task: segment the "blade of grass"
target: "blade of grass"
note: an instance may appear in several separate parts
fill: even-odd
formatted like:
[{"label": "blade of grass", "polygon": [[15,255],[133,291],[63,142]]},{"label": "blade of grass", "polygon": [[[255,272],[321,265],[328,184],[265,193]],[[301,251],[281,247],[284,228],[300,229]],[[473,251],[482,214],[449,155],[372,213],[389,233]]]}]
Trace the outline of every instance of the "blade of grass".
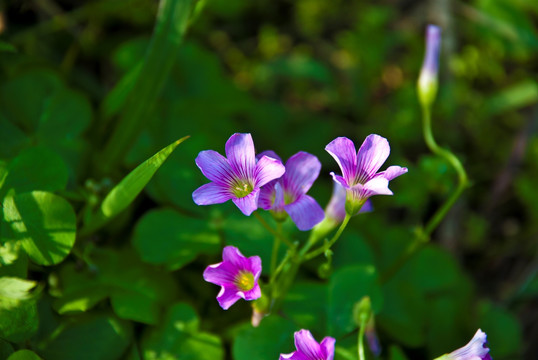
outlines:
[{"label": "blade of grass", "polygon": [[118,121],[102,152],[97,156],[96,167],[97,173],[103,175],[108,174],[122,159],[136,139],[148,119],[159,96],[172,67],[175,61],[176,55],[186,30],[193,3],[193,0],[161,0],[154,32],[137,78],[129,93],[125,98],[125,102]]}]

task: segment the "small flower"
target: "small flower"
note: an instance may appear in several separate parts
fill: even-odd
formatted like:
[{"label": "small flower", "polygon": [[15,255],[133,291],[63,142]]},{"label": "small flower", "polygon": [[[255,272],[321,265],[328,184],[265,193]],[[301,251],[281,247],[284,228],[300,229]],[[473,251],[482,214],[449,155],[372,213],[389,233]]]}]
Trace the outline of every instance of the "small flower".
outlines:
[{"label": "small flower", "polygon": [[248,216],[258,208],[258,200],[261,186],[283,175],[285,168],[279,160],[265,156],[256,161],[253,141],[250,134],[236,133],[229,138],[225,147],[226,158],[215,151],[209,150],[200,152],[195,161],[202,172],[211,182],[200,187],[193,192],[193,200],[198,205],[205,205],[223,203],[231,199],[244,214]]},{"label": "small flower", "polygon": [[246,300],[254,300],[261,297],[261,292],[258,281],[262,269],[260,256],[254,256],[247,258],[241,254],[237,248],[232,246],[226,246],[223,250],[223,260],[221,263],[210,265],[204,271],[203,276],[205,281],[221,286],[221,290],[216,298],[222,308],[226,310],[238,300],[242,298]]},{"label": "small flower", "polygon": [[463,347],[456,350],[448,354],[446,354],[436,359],[437,360],[492,360],[489,350],[486,345],[487,341],[487,335],[479,329],[469,343]]},{"label": "small flower", "polygon": [[[284,219],[287,213],[295,223],[299,230],[305,231],[310,229],[324,219],[324,211],[316,201],[316,200],[306,194],[320,173],[321,168],[321,164],[315,156],[305,152],[299,152],[289,158],[285,165],[286,170],[284,174],[280,179],[272,181],[262,187],[259,200],[259,206],[266,210],[271,210],[277,219]],[[261,156],[265,155],[280,160],[280,159],[273,151],[267,151],[258,155]]]},{"label": "small flower", "polygon": [[375,195],[393,195],[392,191],[388,187],[389,181],[407,172],[407,169],[399,166],[390,166],[384,171],[376,173],[388,157],[390,152],[390,147],[386,139],[376,134],[371,134],[365,140],[357,153],[355,147],[352,141],[345,137],[338,137],[326,146],[326,151],[333,156],[342,171],[342,177],[331,172],[334,180],[346,189],[346,200],[345,207],[346,213],[352,215],[356,214],[369,197]]},{"label": "small flower", "polygon": [[[336,223],[340,223],[344,220],[346,213],[345,209],[346,195],[346,189],[341,185],[337,182],[333,182],[333,192],[329,202],[325,210],[326,219],[327,218],[332,220]],[[373,207],[370,200],[367,200],[358,213],[362,213],[369,212],[373,211]]]},{"label": "small flower", "polygon": [[426,50],[422,68],[421,71],[418,82],[418,86],[419,98],[423,106],[430,106],[435,98],[437,92],[439,59],[441,39],[441,30],[438,26],[432,25],[428,25],[426,32]]},{"label": "small flower", "polygon": [[289,354],[281,354],[279,360],[333,360],[334,356],[334,349],[335,339],[331,337],[325,337],[320,344],[315,340],[310,331],[304,329],[294,333],[295,345],[297,351]]}]

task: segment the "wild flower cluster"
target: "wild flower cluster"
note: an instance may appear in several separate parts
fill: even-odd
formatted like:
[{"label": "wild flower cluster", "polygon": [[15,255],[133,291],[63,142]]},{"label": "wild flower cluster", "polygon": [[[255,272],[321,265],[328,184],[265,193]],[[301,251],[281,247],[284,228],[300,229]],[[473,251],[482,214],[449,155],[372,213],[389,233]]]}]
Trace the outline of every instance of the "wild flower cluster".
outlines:
[{"label": "wild flower cluster", "polygon": [[[353,141],[345,137],[337,137],[324,148],[338,164],[342,174],[330,173],[334,182],[333,196],[324,211],[315,199],[307,194],[320,174],[321,164],[315,155],[301,151],[292,156],[284,163],[274,151],[269,150],[257,154],[251,134],[245,133],[234,133],[225,144],[225,156],[213,150],[201,151],[195,160],[197,165],[210,182],[193,191],[193,201],[199,205],[219,204],[231,200],[245,216],[249,216],[259,209],[269,211],[276,222],[281,223],[289,217],[300,231],[312,230],[309,240],[300,246],[284,238],[282,234],[275,231],[275,239],[269,284],[261,284],[262,262],[259,256],[245,257],[235,246],[227,246],[223,249],[222,262],[208,266],[203,273],[204,280],[222,287],[216,299],[225,311],[240,299],[254,300],[252,323],[256,327],[265,316],[278,310],[279,305],[294,278],[301,263],[321,254],[330,255],[330,249],[342,233],[351,217],[361,212],[371,211],[371,204],[367,203],[370,197],[376,195],[394,195],[389,188],[389,181],[408,172],[406,167],[390,166],[383,171],[379,171],[390,154],[390,147],[387,139],[376,134],[368,135],[357,152]],[[439,27],[431,26],[427,30],[427,49],[423,68],[418,82],[419,98],[424,109],[428,110],[436,95],[440,32]],[[309,330],[303,329],[294,334],[296,351],[288,354],[280,354],[280,360],[333,360],[335,351],[335,337],[325,337],[319,344]],[[373,354],[378,354],[380,349],[374,327],[369,298],[365,297],[357,306],[356,322],[359,327],[359,359],[364,360],[363,336],[367,337]],[[438,358],[438,360],[491,360],[486,343],[486,334],[479,330],[466,346]],[[288,253],[276,268],[277,251],[281,238],[288,246]],[[314,245],[339,225],[334,236],[316,249],[310,250]],[[433,140],[429,145],[432,151],[443,153]],[[274,231],[259,215],[254,213],[270,231]]]}]

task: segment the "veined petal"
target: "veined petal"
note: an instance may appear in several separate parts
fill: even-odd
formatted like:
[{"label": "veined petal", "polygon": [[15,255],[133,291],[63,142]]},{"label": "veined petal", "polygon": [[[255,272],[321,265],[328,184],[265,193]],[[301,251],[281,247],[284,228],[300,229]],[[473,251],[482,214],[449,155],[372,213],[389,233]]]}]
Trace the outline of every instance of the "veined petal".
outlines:
[{"label": "veined petal", "polygon": [[232,198],[232,195],[228,189],[219,184],[213,182],[203,185],[194,191],[192,195],[194,202],[198,205],[207,205],[214,204],[223,203],[227,201]]},{"label": "veined petal", "polygon": [[333,360],[334,356],[335,346],[335,339],[331,337],[325,337],[320,344],[322,351],[326,357],[323,359],[329,360]]},{"label": "veined petal", "polygon": [[330,174],[335,182],[340,185],[345,189],[350,189],[350,186],[346,180],[341,176],[337,175],[333,172],[330,173]]},{"label": "veined petal", "polygon": [[256,187],[260,187],[272,180],[280,178],[285,172],[285,168],[283,164],[279,160],[266,156],[262,156],[256,165],[254,176],[254,182]]},{"label": "veined petal", "polygon": [[226,158],[217,152],[212,150],[206,150],[200,152],[195,161],[197,165],[205,176],[210,180],[219,184],[226,184],[230,182],[233,176],[232,174],[232,170]]},{"label": "veined petal", "polygon": [[295,351],[295,352],[288,354],[281,354],[279,360],[311,360],[298,351]]},{"label": "veined petal", "polygon": [[381,176],[385,177],[388,181],[392,180],[397,177],[408,172],[408,169],[404,167],[396,166],[391,166],[386,169],[386,170],[382,172],[377,174],[376,176]]},{"label": "veined petal", "polygon": [[392,191],[388,187],[389,182],[386,178],[382,177],[375,177],[366,183],[361,191],[361,195],[364,199],[374,195],[393,195]]},{"label": "veined petal", "polygon": [[371,134],[365,139],[358,152],[357,158],[358,174],[357,172],[358,181],[364,184],[366,182],[372,178],[387,159],[390,153],[390,147],[386,139],[376,134]]},{"label": "veined petal", "polygon": [[229,271],[233,272],[233,276],[242,270],[249,270],[249,264],[248,260],[239,250],[239,249],[233,246],[225,246],[222,253],[223,262],[231,265],[230,266]]},{"label": "veined petal", "polygon": [[487,337],[485,333],[478,329],[471,341],[463,347],[454,351],[449,354],[447,358],[451,360],[483,360],[490,359],[489,350],[485,345],[487,341]]},{"label": "veined petal", "polygon": [[244,215],[249,216],[254,211],[258,208],[258,201],[260,190],[259,188],[255,188],[251,193],[244,197],[240,198],[232,198],[232,200],[236,205],[243,213]]},{"label": "veined petal", "polygon": [[306,359],[313,360],[323,359],[320,346],[316,341],[310,332],[310,331],[304,329],[294,333],[295,345],[297,350],[305,355]]},{"label": "veined petal", "polygon": [[226,156],[231,167],[236,175],[243,179],[249,179],[252,175],[254,171],[256,163],[254,145],[251,134],[247,133],[235,133],[226,141],[225,150]]},{"label": "veined petal", "polygon": [[262,158],[260,157],[266,156],[272,158],[273,158],[282,162],[281,158],[273,151],[271,150],[266,150],[256,155],[256,158],[258,161]]},{"label": "veined petal", "polygon": [[268,210],[272,208],[275,197],[275,186],[277,182],[278,181],[274,180],[268,183],[262,187],[261,186],[258,202],[258,206],[264,210]]},{"label": "veined petal", "polygon": [[238,270],[231,265],[230,263],[226,262],[221,262],[221,263],[210,265],[204,270],[203,277],[205,281],[221,286],[233,286],[234,284],[235,275],[237,274]]},{"label": "veined petal", "polygon": [[285,191],[291,192],[296,196],[306,193],[310,188],[319,175],[321,168],[321,164],[317,157],[311,154],[301,151],[289,158],[285,166],[286,171],[282,178],[282,183]]},{"label": "veined petal", "polygon": [[312,229],[317,224],[323,220],[325,216],[324,212],[320,205],[311,197],[307,195],[302,195],[294,202],[284,206],[285,211],[287,212],[299,230],[304,231]]},{"label": "veined petal", "polygon": [[342,171],[343,177],[350,186],[352,185],[358,170],[357,165],[357,154],[353,142],[349,139],[345,137],[338,137],[328,144],[325,149],[336,161]]},{"label": "veined petal", "polygon": [[218,301],[220,306],[225,310],[229,309],[231,306],[241,298],[237,293],[238,292],[236,287],[234,286],[222,286],[220,291],[217,297],[217,301]]}]

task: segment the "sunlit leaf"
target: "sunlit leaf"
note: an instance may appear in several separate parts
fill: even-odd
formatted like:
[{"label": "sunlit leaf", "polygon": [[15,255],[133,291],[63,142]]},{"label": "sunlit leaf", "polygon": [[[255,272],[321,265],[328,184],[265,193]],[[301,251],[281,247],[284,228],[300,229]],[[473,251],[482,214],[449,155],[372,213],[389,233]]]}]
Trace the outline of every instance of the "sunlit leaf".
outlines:
[{"label": "sunlit leaf", "polygon": [[41,265],[53,265],[62,261],[70,252],[75,242],[76,230],[76,217],[71,205],[64,199],[51,193],[40,191],[34,191],[29,193],[25,193],[11,197],[6,197],[3,202],[4,214],[4,222],[2,222],[2,237],[8,236],[7,240],[16,240],[21,242],[22,246],[32,261]]},{"label": "sunlit leaf", "polygon": [[87,226],[81,230],[81,233],[87,233],[96,229],[103,225],[126,208],[137,196],[151,179],[155,173],[168,157],[175,149],[181,143],[188,138],[188,136],[180,139],[169,145],[141,164],[127,175],[123,180],[110,191],[101,204],[99,211]]},{"label": "sunlit leaf", "polygon": [[7,360],[42,360],[39,356],[32,351],[31,350],[23,349],[11,354]]}]

